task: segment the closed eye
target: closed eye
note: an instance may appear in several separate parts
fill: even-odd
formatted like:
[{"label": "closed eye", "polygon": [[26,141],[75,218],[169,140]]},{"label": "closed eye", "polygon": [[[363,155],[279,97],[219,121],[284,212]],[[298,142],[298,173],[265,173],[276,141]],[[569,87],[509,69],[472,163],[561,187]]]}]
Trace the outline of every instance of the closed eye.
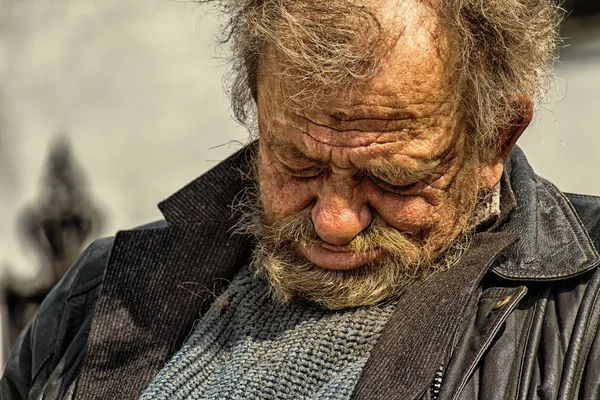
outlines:
[{"label": "closed eye", "polygon": [[420,181],[414,182],[409,184],[401,185],[395,185],[380,179],[376,177],[370,177],[371,180],[381,189],[388,192],[401,195],[405,195],[414,194],[420,185]]},{"label": "closed eye", "polygon": [[308,167],[304,168],[293,168],[285,164],[281,163],[281,165],[285,173],[295,178],[302,179],[308,179],[315,178],[319,176],[323,173],[325,169],[321,167],[315,166]]}]

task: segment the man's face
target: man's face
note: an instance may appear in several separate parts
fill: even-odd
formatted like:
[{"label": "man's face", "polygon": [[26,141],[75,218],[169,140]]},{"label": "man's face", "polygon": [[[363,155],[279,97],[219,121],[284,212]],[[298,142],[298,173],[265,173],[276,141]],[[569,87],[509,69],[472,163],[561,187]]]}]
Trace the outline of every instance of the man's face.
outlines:
[{"label": "man's face", "polygon": [[[258,167],[260,202],[264,210],[264,223],[274,228],[296,223],[304,236],[310,227],[311,238],[295,238],[284,248],[270,247],[271,252],[295,253],[292,259],[310,268],[332,270],[340,276],[354,269],[353,276],[362,275],[357,271],[377,265],[389,269],[400,263],[412,266],[405,275],[419,276],[418,267],[431,262],[447,250],[465,231],[480,191],[491,187],[488,170],[478,165],[467,151],[462,120],[444,70],[446,47],[443,40],[433,38],[436,19],[423,5],[403,8],[403,14],[394,17],[395,23],[405,28],[397,37],[385,63],[373,81],[352,93],[342,93],[317,106],[300,103],[292,104],[280,90],[282,77],[276,58],[264,63],[259,80],[258,116],[260,145]],[[395,237],[396,244],[387,246],[386,235],[370,235],[374,227]],[[281,266],[278,269],[293,269],[295,265]]]}]

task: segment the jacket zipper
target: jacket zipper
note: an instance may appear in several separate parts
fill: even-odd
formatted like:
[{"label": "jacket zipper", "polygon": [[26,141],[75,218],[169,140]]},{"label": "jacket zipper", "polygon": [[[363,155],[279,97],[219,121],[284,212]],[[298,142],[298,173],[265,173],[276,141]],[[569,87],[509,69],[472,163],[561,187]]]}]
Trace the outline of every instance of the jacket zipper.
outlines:
[{"label": "jacket zipper", "polygon": [[443,366],[440,366],[437,371],[435,375],[434,379],[430,387],[430,399],[433,400],[438,400],[442,384],[444,368]]}]

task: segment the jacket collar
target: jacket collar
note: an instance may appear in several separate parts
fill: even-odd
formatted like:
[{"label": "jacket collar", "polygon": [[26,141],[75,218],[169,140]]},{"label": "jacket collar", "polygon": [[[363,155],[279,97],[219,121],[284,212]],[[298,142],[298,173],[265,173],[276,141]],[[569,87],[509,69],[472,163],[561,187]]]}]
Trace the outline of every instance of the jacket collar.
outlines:
[{"label": "jacket collar", "polygon": [[210,221],[220,221],[230,224],[235,224],[232,211],[232,204],[243,191],[248,189],[251,161],[257,149],[257,142],[253,142],[196,179],[162,202],[158,206],[169,225],[180,225],[201,224]]},{"label": "jacket collar", "polygon": [[503,186],[502,195],[503,208],[514,202],[514,206],[497,229],[498,232],[510,232],[517,233],[521,239],[517,243],[507,249],[499,261],[492,269],[494,273],[504,278],[514,280],[557,280],[579,275],[597,266],[600,258],[589,235],[568,199],[553,184],[538,176],[534,172],[520,148],[515,147],[505,165],[504,180],[511,183]]},{"label": "jacket collar", "polygon": [[[256,144],[251,144],[202,176],[159,205],[169,226],[161,228],[120,232],[116,237],[107,267],[100,297],[97,301],[82,369],[76,391],[97,399],[136,398],[173,353],[180,347],[203,308],[210,304],[239,268],[247,262],[252,241],[247,237],[231,234],[236,222],[230,204],[249,186],[245,179]],[[535,175],[520,150],[515,149],[506,166],[506,177],[510,179],[512,189],[504,193],[508,200],[514,195],[515,204],[494,233],[479,233],[473,243],[481,244],[468,251],[483,253],[502,262],[491,263],[493,272],[507,279],[558,279],[580,274],[594,267],[599,258],[586,232],[567,199],[553,186]],[[437,336],[436,342],[447,345],[451,329]],[[419,374],[430,378],[429,370],[436,363],[428,363]],[[444,346],[438,346],[434,360],[442,359]],[[420,346],[408,341],[407,348]],[[522,238],[517,243],[511,244],[516,236]],[[476,283],[480,278],[474,275],[471,280]],[[484,246],[496,246],[493,251]],[[368,383],[369,373],[364,378]]]},{"label": "jacket collar", "polygon": [[106,268],[100,297],[97,301],[81,370],[73,398],[106,399],[137,398],[168,359],[182,345],[198,317],[207,309],[237,271],[248,262],[250,238],[231,234],[235,223],[230,206],[235,198],[246,187],[240,169],[247,165],[253,146],[239,152],[178,192],[160,205],[168,224],[166,227],[118,232]]}]

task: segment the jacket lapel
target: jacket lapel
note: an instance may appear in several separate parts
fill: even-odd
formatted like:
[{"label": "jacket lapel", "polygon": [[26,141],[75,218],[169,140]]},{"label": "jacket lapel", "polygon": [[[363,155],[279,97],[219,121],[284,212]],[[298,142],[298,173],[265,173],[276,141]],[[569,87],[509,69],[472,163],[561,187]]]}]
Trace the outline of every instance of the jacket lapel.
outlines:
[{"label": "jacket lapel", "polygon": [[563,279],[585,273],[598,265],[599,257],[586,231],[566,197],[551,184],[536,175],[520,149],[516,146],[505,166],[502,194],[504,209],[498,222],[493,228],[498,233],[477,233],[469,250],[451,270],[435,274],[425,281],[416,283],[407,288],[366,365],[354,394],[356,399],[416,399],[425,395],[440,366],[446,366],[453,351],[453,342],[459,339],[458,327],[462,324],[472,331],[468,336],[470,342],[459,345],[466,353],[453,355],[453,364],[444,380],[443,398],[451,398],[452,394],[460,391],[507,317],[527,291],[525,286],[496,289],[503,299],[488,299],[496,288],[478,299],[477,292],[478,284],[488,270],[505,279],[520,282]]},{"label": "jacket lapel", "polygon": [[459,323],[465,312],[472,296],[491,264],[502,251],[516,241],[517,235],[509,233],[480,233],[475,235],[469,248],[457,265],[449,270],[436,273],[425,280],[414,283],[404,291],[392,316],[364,368],[363,373],[355,389],[354,398],[358,400],[407,400],[423,398],[434,379],[437,370],[447,363]]},{"label": "jacket lapel", "polygon": [[[137,398],[168,359],[181,345],[203,311],[248,259],[252,242],[250,238],[231,234],[236,221],[232,217],[231,205],[248,184],[245,180],[256,145],[251,144],[159,205],[169,226],[159,229],[121,232],[117,235],[107,268],[101,296],[97,304],[75,397],[90,399],[114,399]],[[459,326],[479,283],[496,257],[505,250],[502,261],[492,266],[493,273],[508,279],[557,279],[581,273],[595,266],[599,256],[591,246],[587,235],[564,196],[534,175],[519,149],[515,151],[506,167],[516,188],[516,206],[502,225],[499,233],[478,233],[458,265],[407,288],[364,369],[354,393],[356,399],[412,399],[424,395],[440,366],[446,365]],[[579,252],[561,251],[573,243],[579,244]],[[510,246],[519,235],[521,239],[516,246]],[[551,228],[561,226],[559,233]],[[557,258],[561,263],[550,263]]]},{"label": "jacket lapel", "polygon": [[514,287],[496,287],[483,290],[479,289],[480,293],[473,298],[474,305],[470,306],[463,319],[455,348],[451,359],[444,372],[438,398],[442,400],[455,400],[459,398],[485,354],[493,344],[495,339],[501,332],[504,324],[510,315],[516,308],[528,291],[527,287],[522,286]]},{"label": "jacket lapel", "polygon": [[95,399],[124,399],[137,398],[168,359],[181,345],[204,310],[243,264],[248,260],[249,237],[232,234],[233,220],[230,206],[246,184],[239,169],[251,155],[252,146],[238,153],[192,183],[160,205],[169,226],[160,229],[138,230],[120,232],[116,237],[105,275],[101,296],[97,303],[89,337],[87,349],[76,391],[76,398]]}]

